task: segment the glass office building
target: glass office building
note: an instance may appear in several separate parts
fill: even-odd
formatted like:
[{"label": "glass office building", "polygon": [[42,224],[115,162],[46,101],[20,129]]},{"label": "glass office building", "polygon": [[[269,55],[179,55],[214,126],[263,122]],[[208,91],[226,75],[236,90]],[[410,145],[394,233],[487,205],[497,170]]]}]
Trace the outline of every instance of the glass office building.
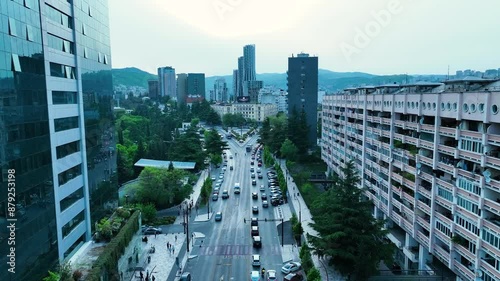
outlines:
[{"label": "glass office building", "polygon": [[[15,240],[15,274],[9,273],[7,269],[0,271],[0,280],[40,280],[58,263],[71,256],[83,242],[90,239],[93,221],[100,219],[116,204],[117,196],[114,174],[116,167],[112,105],[112,86],[107,1],[99,0],[0,0],[0,163],[2,170],[0,200],[0,261],[4,267],[11,259],[12,236]],[[6,192],[13,184],[9,177],[15,169],[15,195]],[[11,231],[6,227],[15,223],[15,230]]]}]

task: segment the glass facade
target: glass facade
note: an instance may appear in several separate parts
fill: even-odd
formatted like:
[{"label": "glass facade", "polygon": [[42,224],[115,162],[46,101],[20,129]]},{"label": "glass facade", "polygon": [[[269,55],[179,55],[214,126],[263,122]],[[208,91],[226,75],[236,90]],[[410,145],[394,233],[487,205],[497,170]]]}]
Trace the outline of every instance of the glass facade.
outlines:
[{"label": "glass facade", "polygon": [[[38,1],[17,1],[0,1],[0,163],[2,171],[1,175],[0,210],[0,262],[4,270],[0,271],[0,280],[40,280],[42,275],[57,262],[58,257],[51,157],[44,62],[40,16]],[[11,245],[7,244],[10,233],[7,228],[8,222],[8,169],[15,169],[15,197],[16,214],[15,250],[16,277],[8,273],[6,267]]]},{"label": "glass facade", "polygon": [[[2,171],[0,178],[0,262],[5,270],[0,271],[0,280],[40,280],[61,261],[71,256],[90,236],[88,228],[114,209],[118,200],[116,174],[116,162],[112,94],[111,57],[109,39],[108,8],[106,0],[35,0],[1,0],[0,5],[0,164]],[[15,258],[16,274],[9,273],[5,266],[9,260],[10,246],[8,242],[11,234],[7,228],[10,221],[7,189],[12,186],[8,173],[15,168],[15,228]],[[88,215],[86,196],[90,206],[90,219]],[[72,109],[65,112],[59,108]]]}]

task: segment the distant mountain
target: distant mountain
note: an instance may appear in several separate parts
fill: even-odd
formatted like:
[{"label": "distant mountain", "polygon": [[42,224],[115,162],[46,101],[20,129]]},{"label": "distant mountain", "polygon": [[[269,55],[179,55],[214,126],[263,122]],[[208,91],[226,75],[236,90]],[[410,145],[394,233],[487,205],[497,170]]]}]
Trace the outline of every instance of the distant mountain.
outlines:
[{"label": "distant mountain", "polygon": [[[334,92],[349,87],[353,87],[369,85],[374,85],[410,83],[418,81],[441,81],[445,79],[446,75],[415,75],[413,76],[401,74],[389,75],[376,75],[360,72],[336,72],[319,68],[318,75],[319,89],[329,92]],[[121,69],[112,69],[114,85],[137,86],[148,88],[147,80],[152,79],[157,79],[157,75],[146,72],[136,68],[125,68]],[[264,86],[274,86],[286,90],[287,88],[287,73],[263,73],[257,75],[257,79],[264,81]],[[222,76],[214,76],[206,77],[205,81],[207,94],[212,89],[216,79],[220,78],[224,78],[230,93],[232,93],[233,80],[232,75],[224,75]]]},{"label": "distant mountain", "polygon": [[148,87],[148,80],[153,79],[157,79],[157,75],[152,74],[139,69],[138,68],[130,67],[131,68],[113,69],[112,70],[113,82],[115,86],[122,85],[131,87],[132,86],[138,86],[143,87],[147,89]]}]

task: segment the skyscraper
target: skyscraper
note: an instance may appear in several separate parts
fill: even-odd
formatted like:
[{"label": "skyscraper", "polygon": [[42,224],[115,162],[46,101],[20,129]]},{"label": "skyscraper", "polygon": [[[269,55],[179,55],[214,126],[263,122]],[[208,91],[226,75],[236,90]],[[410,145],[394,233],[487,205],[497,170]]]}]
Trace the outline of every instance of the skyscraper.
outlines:
[{"label": "skyscraper", "polygon": [[158,84],[158,80],[156,79],[150,79],[152,80],[148,80],[148,94],[149,98],[153,99],[157,99],[159,95],[158,96],[159,89]]},{"label": "skyscraper", "polygon": [[176,88],[177,94],[177,101],[180,105],[181,102],[184,103],[186,102],[186,99],[188,95],[187,90],[187,80],[188,74],[184,73],[182,73],[177,75],[177,90]]},{"label": "skyscraper", "polygon": [[216,80],[214,84],[214,98],[216,101],[223,102],[227,102],[228,100],[228,91],[226,82],[224,78],[220,78]]},{"label": "skyscraper", "polygon": [[158,76],[160,92],[160,96],[163,97],[168,96],[172,98],[176,96],[176,80],[175,69],[170,66],[166,66],[168,67],[162,67],[158,68]]},{"label": "skyscraper", "polygon": [[294,109],[299,113],[303,110],[305,111],[309,130],[308,140],[311,145],[315,145],[317,142],[317,109],[318,103],[317,99],[318,95],[318,57],[310,57],[308,54],[302,53],[293,58],[293,56],[288,58],[288,75],[287,79],[288,89],[288,113],[291,115]]},{"label": "skyscraper", "polygon": [[[15,274],[9,273],[6,267],[10,250],[6,240],[1,239],[0,261],[4,269],[0,273],[0,280],[41,280],[54,265],[68,257],[84,242],[91,238],[92,220],[100,219],[106,211],[104,205],[117,199],[115,171],[116,167],[112,105],[112,84],[107,1],[0,1],[0,20],[5,23],[0,29],[0,52],[5,59],[0,59],[0,133],[0,164],[2,168],[0,202],[0,237],[9,237],[6,220],[15,218],[15,238]],[[10,214],[7,191],[12,186],[12,175],[15,175],[15,211]]]},{"label": "skyscraper", "polygon": [[239,73],[237,69],[236,69],[234,70],[233,71],[233,81],[232,94],[233,98],[237,96],[239,95],[237,94],[239,85],[238,86],[239,81],[238,77]]},{"label": "skyscraper", "polygon": [[244,68],[243,75],[243,81],[252,81],[256,80],[256,69],[255,60],[256,62],[255,53],[255,45],[245,45],[243,48]]},{"label": "skyscraper", "polygon": [[244,59],[242,56],[238,58],[238,90],[236,96],[239,97],[243,96],[243,90],[244,72]]},{"label": "skyscraper", "polygon": [[187,80],[187,90],[188,96],[200,96],[204,98],[205,98],[206,93],[205,92],[205,74],[201,73],[188,73]]}]

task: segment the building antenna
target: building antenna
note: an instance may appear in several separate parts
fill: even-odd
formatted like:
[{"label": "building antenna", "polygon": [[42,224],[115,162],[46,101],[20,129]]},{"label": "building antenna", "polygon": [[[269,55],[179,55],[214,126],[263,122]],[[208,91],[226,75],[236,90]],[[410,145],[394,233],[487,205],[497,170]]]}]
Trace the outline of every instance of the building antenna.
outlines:
[{"label": "building antenna", "polygon": [[447,76],[447,80],[449,80],[450,72],[450,67],[448,64],[448,71]]}]

